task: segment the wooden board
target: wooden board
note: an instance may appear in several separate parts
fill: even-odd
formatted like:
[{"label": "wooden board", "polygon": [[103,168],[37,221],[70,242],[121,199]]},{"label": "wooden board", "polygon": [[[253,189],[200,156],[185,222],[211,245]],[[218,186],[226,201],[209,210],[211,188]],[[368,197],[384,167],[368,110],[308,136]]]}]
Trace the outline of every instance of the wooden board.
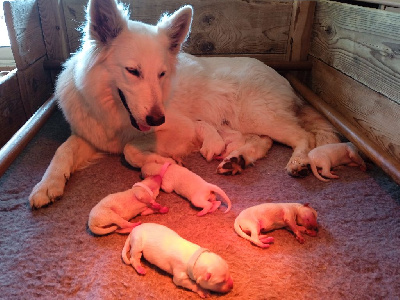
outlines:
[{"label": "wooden board", "polygon": [[16,69],[0,79],[0,144],[0,148],[4,145],[21,126],[26,122],[27,118],[22,103],[21,96],[19,92],[19,87],[16,73]]},{"label": "wooden board", "polygon": [[53,91],[53,87],[50,72],[43,69],[43,64],[45,57],[42,58],[28,68],[24,70],[18,70],[17,73],[18,80],[21,92],[22,101],[26,111],[28,118],[49,98]]},{"label": "wooden board", "polygon": [[[284,59],[287,51],[292,13],[293,1],[242,1],[222,0],[218,1],[208,0],[194,0],[189,2],[194,8],[194,15],[191,35],[185,48],[186,52],[199,55],[204,54],[257,54],[276,55],[275,59]],[[141,0],[123,1],[129,5],[132,19],[152,24],[156,24],[162,14],[166,12],[171,13],[188,2],[181,0],[161,0],[157,1]],[[84,3],[79,0],[62,0],[66,23],[70,48],[73,52],[79,47],[81,35],[76,29],[84,23]]]},{"label": "wooden board", "polygon": [[7,26],[12,49],[17,68],[20,70],[24,70],[39,59],[46,55],[46,51],[43,39],[38,9],[36,0],[26,0],[24,1],[4,1],[4,7],[5,19]]},{"label": "wooden board", "polygon": [[333,68],[318,60],[313,59],[312,77],[312,81],[311,85],[314,92],[323,99],[331,106],[338,111],[355,126],[363,131],[366,136],[377,144],[388,153],[400,161],[400,104],[393,101],[361,84]]},{"label": "wooden board", "polygon": [[400,105],[400,14],[380,10],[321,0],[317,4],[313,30],[313,39],[310,54],[323,61],[374,90],[386,96]]}]

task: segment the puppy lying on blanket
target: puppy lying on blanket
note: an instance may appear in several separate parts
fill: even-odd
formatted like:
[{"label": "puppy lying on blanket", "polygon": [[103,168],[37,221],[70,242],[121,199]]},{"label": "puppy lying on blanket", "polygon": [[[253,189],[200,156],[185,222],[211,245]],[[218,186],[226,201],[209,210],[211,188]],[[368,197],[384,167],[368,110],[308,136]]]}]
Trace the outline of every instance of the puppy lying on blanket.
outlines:
[{"label": "puppy lying on blanket", "polygon": [[169,164],[168,163],[161,167],[159,175],[150,176],[140,182],[134,184],[132,188],[122,192],[111,194],[102,199],[90,212],[88,224],[90,230],[95,234],[100,235],[104,235],[115,231],[119,233],[128,233],[136,226],[141,223],[130,223],[129,220],[138,215],[147,215],[155,213],[167,213],[168,209],[155,202],[155,200],[158,195],[164,173]]},{"label": "puppy lying on blanket", "polygon": [[[310,151],[308,155],[311,169],[314,175],[321,181],[328,182],[329,180],[322,177],[323,176],[329,178],[339,178],[339,176],[335,174],[330,169],[340,165],[356,166],[360,166],[361,171],[366,171],[366,165],[364,161],[358,153],[357,149],[352,143],[348,142],[349,143],[338,143],[325,145],[317,147]],[[317,168],[322,168],[319,172]]]},{"label": "puppy lying on blanket", "polygon": [[[245,209],[241,212],[235,220],[234,225],[234,229],[238,235],[250,241],[256,245],[263,248],[268,248],[274,241],[274,237],[267,237],[267,235],[260,234],[260,232],[266,232],[281,228],[286,228],[292,231],[295,235],[297,240],[301,243],[305,241],[301,233],[305,233],[311,236],[316,236],[318,227],[317,222],[317,212],[307,204],[293,203],[265,203]],[[246,234],[250,232],[250,236]]]},{"label": "puppy lying on blanket", "polygon": [[[134,228],[127,239],[122,251],[122,258],[125,264],[131,264],[139,274],[145,275],[146,271],[140,262],[142,254],[146,260],[167,272],[173,275],[173,281],[177,286],[181,286],[199,294],[203,299],[209,295],[208,290],[224,293],[229,292],[233,287],[233,281],[230,275],[226,261],[216,254],[182,238],[174,231],[162,225],[151,223],[144,223]],[[127,251],[130,251],[130,258],[127,257]]]},{"label": "puppy lying on blanket", "polygon": [[[186,168],[175,164],[169,166],[164,175],[161,185],[162,190],[168,193],[175,192],[189,200],[195,206],[203,209],[196,215],[201,216],[214,211],[220,206],[221,202],[216,200],[216,194],[220,195],[222,199],[228,206],[225,213],[231,209],[231,201],[223,190],[217,186],[207,182],[197,175]],[[145,177],[159,173],[163,165],[156,163],[148,163],[142,167],[142,175]]]}]

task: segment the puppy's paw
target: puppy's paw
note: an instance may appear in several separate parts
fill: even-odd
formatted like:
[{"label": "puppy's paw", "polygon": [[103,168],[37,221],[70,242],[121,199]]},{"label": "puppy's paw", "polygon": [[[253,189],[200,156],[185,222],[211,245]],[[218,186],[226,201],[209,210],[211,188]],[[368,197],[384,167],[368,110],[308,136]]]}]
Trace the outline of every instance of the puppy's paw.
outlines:
[{"label": "puppy's paw", "polygon": [[217,169],[217,173],[219,174],[228,175],[233,175],[240,174],[245,167],[246,163],[244,158],[242,155],[236,156],[231,156],[231,155],[227,157],[218,165]]},{"label": "puppy's paw", "polygon": [[301,244],[304,244],[305,240],[302,236],[296,236],[297,241]]},{"label": "puppy's paw", "polygon": [[138,274],[143,275],[147,274],[146,273],[146,272],[145,268],[141,265],[138,265],[134,267]]}]

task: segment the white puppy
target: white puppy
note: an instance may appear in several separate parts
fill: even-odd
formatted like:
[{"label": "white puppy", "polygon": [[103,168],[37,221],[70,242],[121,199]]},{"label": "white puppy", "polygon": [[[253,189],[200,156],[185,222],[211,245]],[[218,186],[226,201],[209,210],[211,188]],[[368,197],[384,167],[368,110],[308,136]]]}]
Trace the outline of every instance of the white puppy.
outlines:
[{"label": "white puppy", "polygon": [[295,235],[297,240],[301,243],[305,241],[301,233],[305,233],[311,236],[315,236],[317,233],[317,213],[314,209],[310,207],[308,203],[304,204],[296,203],[265,203],[245,209],[241,212],[235,220],[234,225],[234,229],[238,235],[250,241],[256,245],[263,248],[267,248],[274,242],[274,238],[259,233],[262,232],[266,232],[281,228],[286,228],[292,231]]},{"label": "white puppy", "polygon": [[[233,287],[233,281],[230,275],[227,263],[220,256],[182,238],[174,231],[162,225],[151,223],[145,223],[134,228],[127,239],[122,251],[122,258],[125,264],[131,264],[139,274],[145,275],[146,271],[140,262],[142,255],[149,262],[155,265],[165,271],[173,275],[173,282],[177,285],[188,289],[197,293],[204,298],[209,295],[208,290],[224,293],[229,292]],[[126,256],[130,250],[130,259]]]},{"label": "white puppy", "polygon": [[[352,143],[348,142],[349,143],[338,143],[325,145],[317,147],[310,151],[308,155],[311,169],[314,175],[319,179],[324,182],[328,182],[329,180],[322,177],[323,176],[329,178],[339,178],[339,176],[335,174],[330,169],[340,165],[356,166],[360,166],[361,171],[366,171],[366,165],[364,161],[358,153],[358,151]],[[319,172],[317,168],[322,168]]]},{"label": "white puppy", "polygon": [[[193,205],[203,209],[196,215],[201,216],[214,211],[220,206],[221,202],[216,200],[216,194],[220,195],[223,201],[227,204],[227,208],[225,212],[228,212],[231,208],[231,202],[229,198],[223,190],[217,186],[207,182],[199,176],[184,167],[174,164],[169,166],[164,175],[161,185],[162,190],[168,193],[175,192],[189,200]],[[156,163],[148,163],[141,168],[143,177],[145,177],[159,173],[163,165]]]},{"label": "white puppy", "polygon": [[163,174],[168,166],[166,163],[158,175],[148,177],[141,182],[135,183],[131,189],[121,192],[111,194],[102,199],[90,212],[88,224],[89,228],[94,234],[101,235],[107,234],[115,231],[119,233],[126,233],[132,231],[130,230],[141,223],[130,223],[129,220],[138,215],[147,215],[155,213],[167,213],[168,209],[155,202],[156,197],[158,196]]}]

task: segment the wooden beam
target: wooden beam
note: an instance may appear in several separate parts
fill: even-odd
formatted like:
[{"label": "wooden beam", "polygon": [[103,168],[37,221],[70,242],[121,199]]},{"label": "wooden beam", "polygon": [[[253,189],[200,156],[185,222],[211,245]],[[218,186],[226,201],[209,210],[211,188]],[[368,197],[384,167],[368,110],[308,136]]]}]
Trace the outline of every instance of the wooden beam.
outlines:
[{"label": "wooden beam", "polygon": [[29,142],[36,134],[53,112],[57,106],[56,98],[52,97],[46,101],[26,123],[22,126],[4,146],[0,150],[0,178],[12,163],[22,151]]},{"label": "wooden beam", "polygon": [[286,77],[296,91],[302,95],[308,102],[320,112],[350,141],[362,152],[366,155],[377,165],[393,179],[396,183],[400,184],[400,162],[386,152],[375,143],[366,137],[363,132],[353,125],[343,116],[319,97],[292,74],[288,73]]}]

